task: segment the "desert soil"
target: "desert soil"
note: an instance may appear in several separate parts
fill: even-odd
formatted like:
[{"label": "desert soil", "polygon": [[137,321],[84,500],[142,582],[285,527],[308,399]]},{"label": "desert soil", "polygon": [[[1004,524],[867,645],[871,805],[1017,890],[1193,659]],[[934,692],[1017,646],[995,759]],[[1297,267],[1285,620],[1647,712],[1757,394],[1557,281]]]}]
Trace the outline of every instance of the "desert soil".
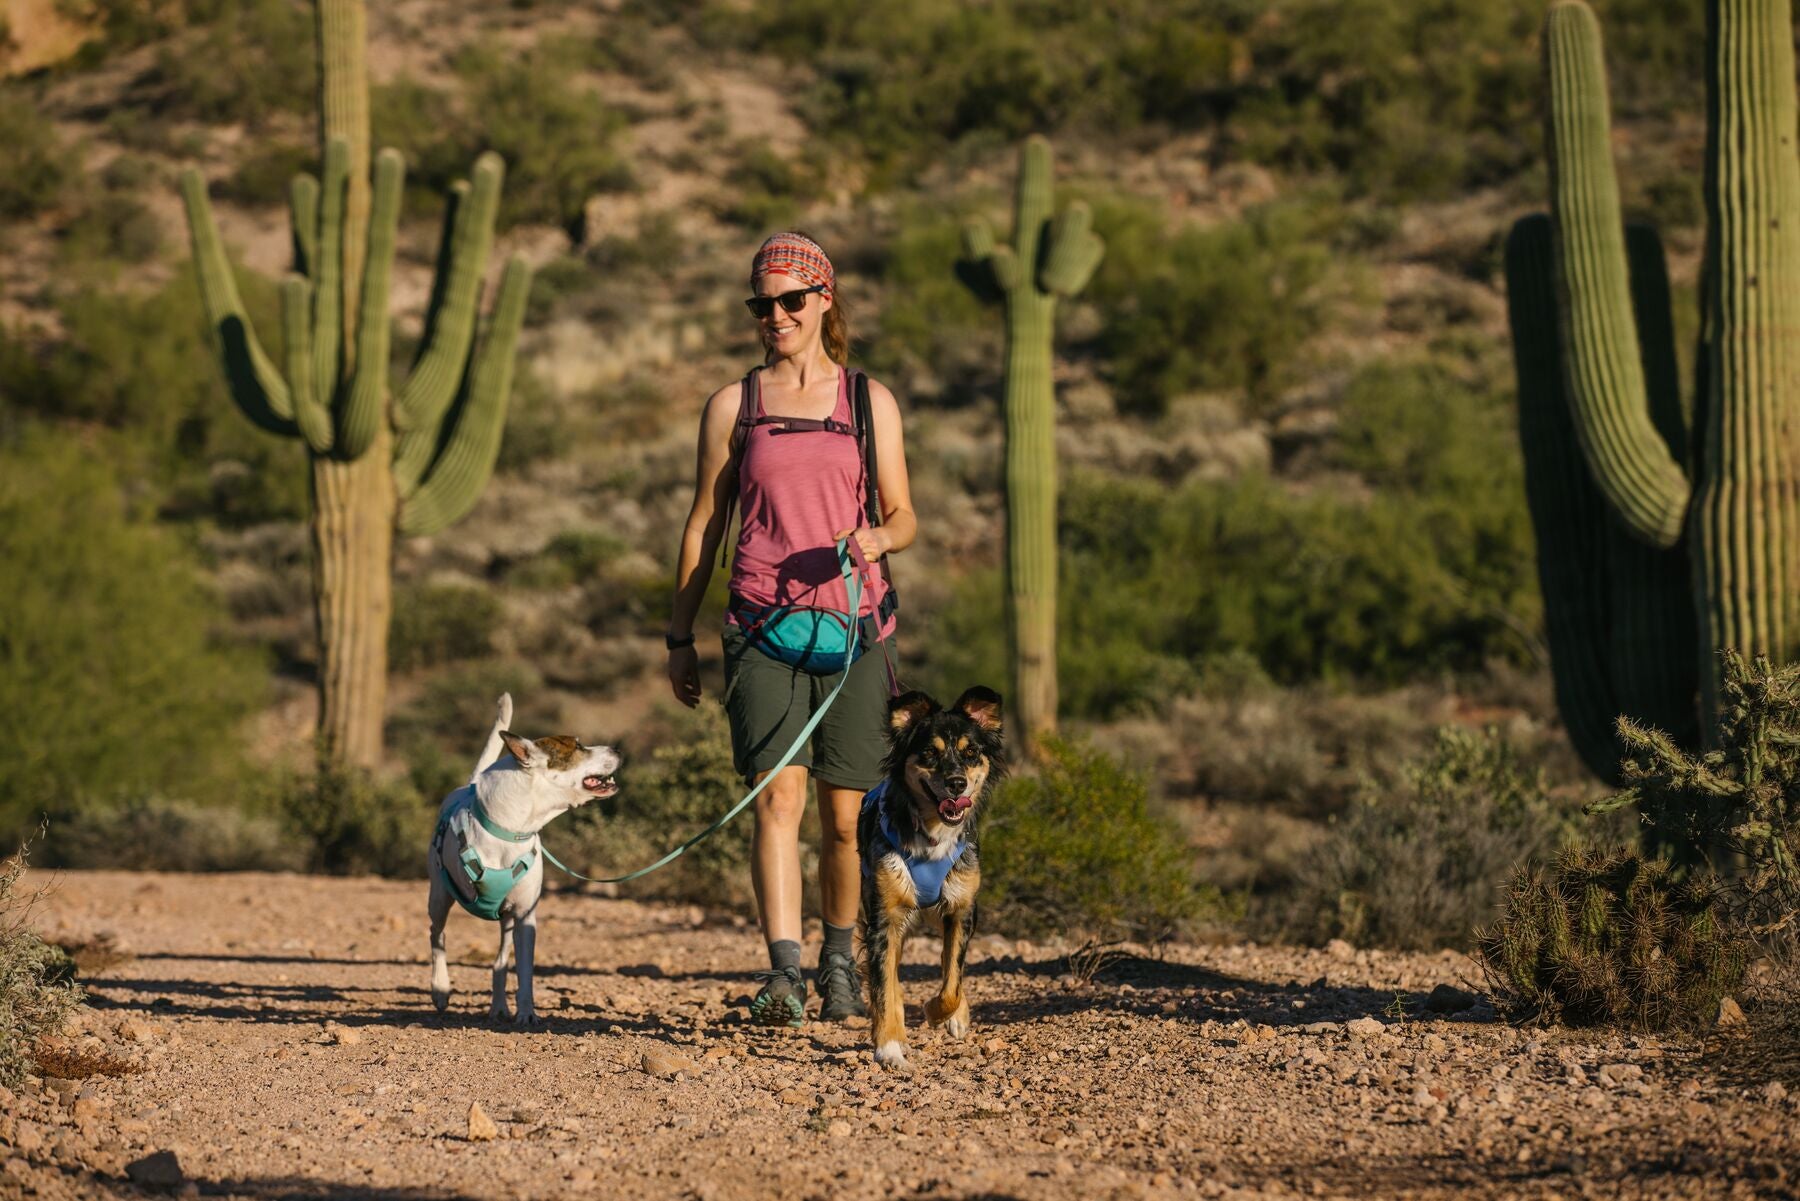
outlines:
[{"label": "desert soil", "polygon": [[[1172,945],[1116,961],[1085,985],[1070,974],[1066,948],[981,936],[970,954],[974,1030],[962,1042],[915,1028],[912,1074],[885,1073],[870,1061],[866,1030],[812,1023],[797,1033],[754,1029],[738,1015],[760,947],[750,928],[691,910],[569,893],[546,898],[539,952],[541,1031],[493,1027],[485,1013],[494,928],[457,912],[449,929],[456,994],[445,1017],[429,1005],[423,884],[292,875],[61,874],[34,919],[50,938],[86,947],[88,1004],[57,1049],[69,1074],[109,1061],[123,1074],[35,1078],[0,1099],[0,1196],[85,1197],[163,1192],[265,1198],[495,1198],[545,1196],[660,1198],[1118,1198],[1241,1195],[1396,1197],[1793,1196],[1800,1187],[1800,1114],[1780,1084],[1723,1076],[1689,1043],[1507,1026],[1485,1002],[1434,1014],[1423,1003],[1435,986],[1471,987],[1473,968],[1461,957],[1263,947]],[[934,989],[936,942],[915,938],[908,951],[909,1019]],[[1440,1007],[1471,999],[1440,992]]]}]

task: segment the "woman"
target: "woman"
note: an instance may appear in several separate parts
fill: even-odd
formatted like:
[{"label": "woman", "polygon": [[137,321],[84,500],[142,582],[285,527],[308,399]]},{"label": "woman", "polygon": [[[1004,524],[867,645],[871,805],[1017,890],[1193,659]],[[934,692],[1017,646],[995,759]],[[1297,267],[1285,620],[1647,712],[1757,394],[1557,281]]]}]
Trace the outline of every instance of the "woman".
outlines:
[{"label": "woman", "polygon": [[[695,493],[680,545],[675,597],[668,635],[669,677],[677,700],[692,708],[702,695],[692,629],[734,501],[743,517],[733,559],[724,642],[727,710],[736,765],[749,784],[767,776],[838,679],[791,667],[760,648],[759,611],[778,604],[845,610],[848,600],[834,547],[844,537],[854,538],[871,564],[911,544],[915,535],[899,409],[889,389],[871,380],[868,385],[881,524],[871,529],[865,517],[866,471],[862,447],[853,432],[847,322],[826,252],[802,233],[782,233],[767,239],[753,260],[749,308],[759,324],[766,362],[745,381],[733,381],[711,395],[702,414]],[[866,1014],[852,943],[860,889],[856,826],[863,795],[880,781],[885,741],[888,645],[869,647],[850,669],[848,681],[810,740],[758,795],[753,840],[752,883],[771,965],[750,1008],[755,1021],[801,1026],[808,991],[800,970],[801,886],[798,836],[809,776],[816,778],[821,829],[820,880],[825,936],[817,971],[822,1020]],[[861,609],[864,635],[890,639],[894,622],[885,581],[877,568],[866,583]],[[809,428],[784,430],[779,421],[750,424],[740,418],[800,418]]]}]

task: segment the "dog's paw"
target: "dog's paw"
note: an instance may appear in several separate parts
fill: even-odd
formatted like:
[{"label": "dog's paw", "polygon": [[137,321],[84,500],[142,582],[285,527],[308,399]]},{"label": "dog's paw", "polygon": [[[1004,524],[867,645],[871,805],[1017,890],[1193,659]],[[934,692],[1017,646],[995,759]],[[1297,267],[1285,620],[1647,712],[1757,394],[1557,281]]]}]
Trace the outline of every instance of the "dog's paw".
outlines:
[{"label": "dog's paw", "polygon": [[544,1019],[533,1011],[527,1010],[521,1010],[513,1020],[515,1027],[521,1029],[543,1029],[545,1025]]},{"label": "dog's paw", "polygon": [[960,1039],[965,1035],[969,1027],[969,1009],[966,998],[959,998],[954,1008],[947,1006],[942,996],[932,998],[925,1005],[925,1015],[928,1023],[935,1027],[941,1026],[950,1037]]},{"label": "dog's paw", "polygon": [[509,1008],[503,1004],[496,1003],[490,1007],[489,1020],[495,1023],[503,1023],[511,1021],[513,1016]]},{"label": "dog's paw", "polygon": [[886,1070],[906,1074],[911,1072],[911,1066],[906,1056],[906,1045],[896,1039],[880,1044],[873,1053],[876,1063]]},{"label": "dog's paw", "polygon": [[450,993],[448,989],[440,990],[434,986],[431,993],[433,1005],[437,1012],[442,1013],[447,1010],[450,999]]}]

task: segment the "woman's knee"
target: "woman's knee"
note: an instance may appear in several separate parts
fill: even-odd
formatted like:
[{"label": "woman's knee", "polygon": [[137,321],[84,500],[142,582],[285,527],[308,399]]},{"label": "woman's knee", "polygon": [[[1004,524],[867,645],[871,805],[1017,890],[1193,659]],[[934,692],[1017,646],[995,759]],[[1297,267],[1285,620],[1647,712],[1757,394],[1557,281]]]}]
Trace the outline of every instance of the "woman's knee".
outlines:
[{"label": "woman's knee", "polygon": [[820,805],[822,835],[826,841],[855,844],[859,814],[859,806],[834,804],[827,802]]},{"label": "woman's knee", "polygon": [[789,767],[779,772],[758,797],[755,804],[759,822],[769,822],[798,829],[804,812],[808,772],[803,768]]}]

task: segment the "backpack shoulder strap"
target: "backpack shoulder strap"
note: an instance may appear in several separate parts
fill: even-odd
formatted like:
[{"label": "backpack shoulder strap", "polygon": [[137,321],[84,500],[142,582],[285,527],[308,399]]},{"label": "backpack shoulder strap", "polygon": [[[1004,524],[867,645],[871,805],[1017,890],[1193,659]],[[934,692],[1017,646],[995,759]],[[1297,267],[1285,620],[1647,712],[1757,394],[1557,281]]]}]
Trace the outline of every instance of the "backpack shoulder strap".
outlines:
[{"label": "backpack shoulder strap", "polygon": [[[759,365],[750,369],[741,381],[739,412],[730,437],[730,455],[729,460],[733,485],[726,498],[725,509],[724,534],[729,535],[736,497],[737,476],[749,433],[755,422],[760,403],[760,372],[763,368]],[[727,538],[721,536],[719,554],[720,567],[724,567],[728,561]]]},{"label": "backpack shoulder strap", "polygon": [[875,441],[867,374],[859,369],[851,369],[852,398],[852,424],[863,458],[865,481],[865,510],[869,528],[880,526],[882,511],[879,496]]}]

